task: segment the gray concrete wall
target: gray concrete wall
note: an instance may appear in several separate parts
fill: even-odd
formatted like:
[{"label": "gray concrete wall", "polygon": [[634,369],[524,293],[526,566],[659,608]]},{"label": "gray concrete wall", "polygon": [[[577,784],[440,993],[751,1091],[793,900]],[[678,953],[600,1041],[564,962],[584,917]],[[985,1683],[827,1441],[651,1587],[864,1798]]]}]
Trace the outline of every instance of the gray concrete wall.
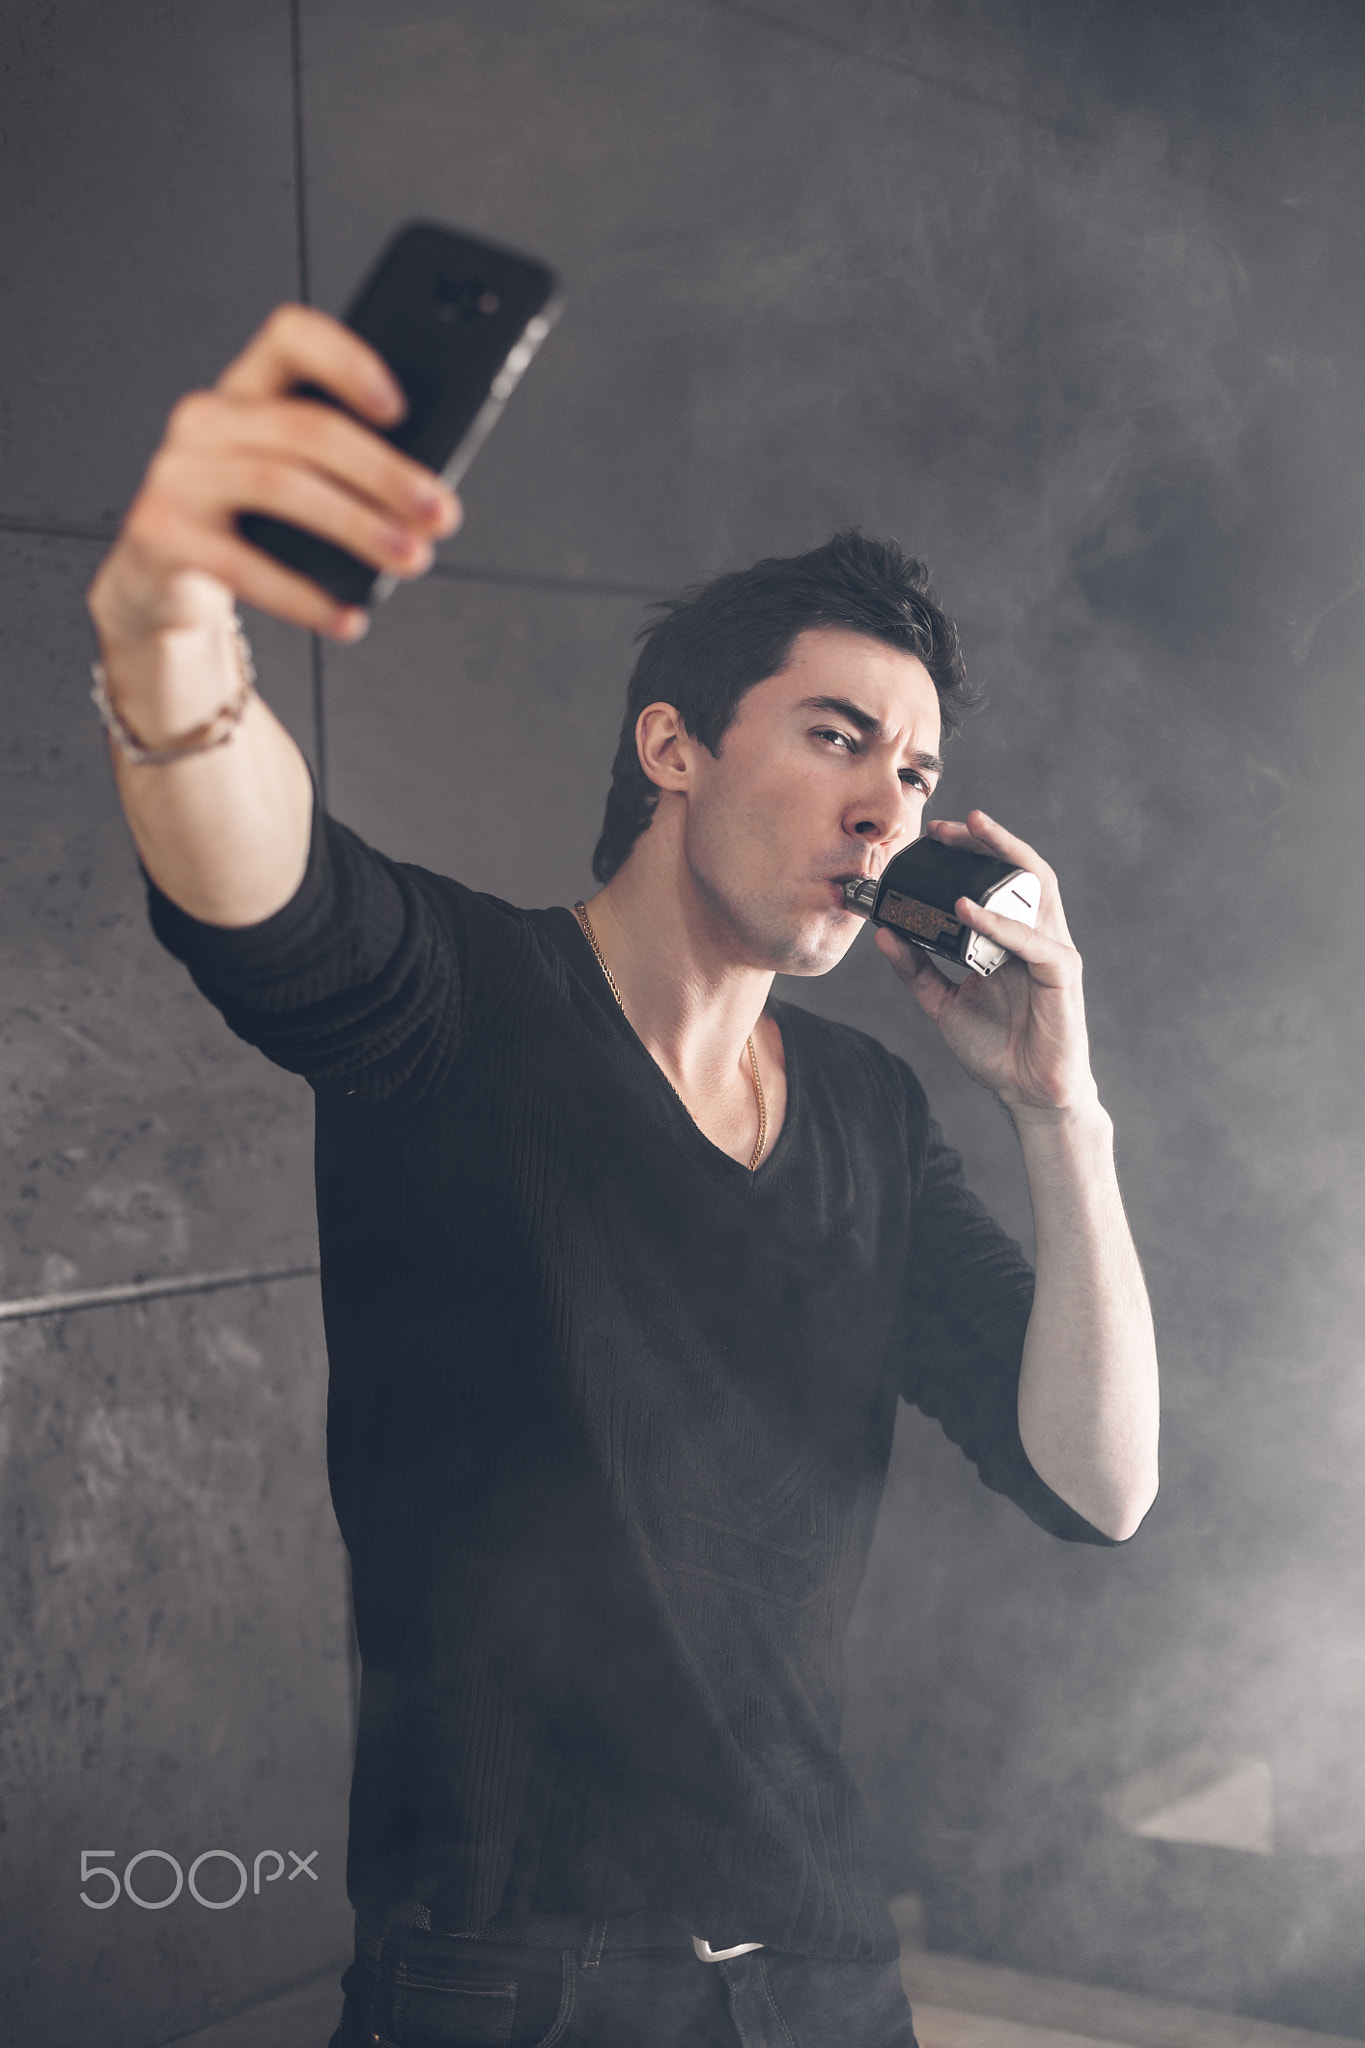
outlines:
[{"label": "gray concrete wall", "polygon": [[[984,1493],[934,1432],[907,1416],[856,1640],[849,1732],[893,1883],[926,1888],[932,1934],[1005,1959],[1353,2032],[1365,2007],[1350,1943],[1365,1856],[1365,1777],[1358,1751],[1362,1614],[1359,987],[1354,905],[1365,608],[1360,235],[1365,19],[1347,0],[1211,0],[1197,9],[1048,0],[767,0],[759,7],[708,0],[238,0],[201,10],[16,1],[0,29],[4,317],[0,325],[0,599],[4,1297],[303,1265],[312,1257],[308,1092],[239,1046],[150,940],[89,705],[82,592],[178,393],[213,376],[277,299],[304,294],[335,310],[396,222],[427,213],[541,252],[564,274],[570,307],[467,484],[467,528],[356,650],[314,653],[303,639],[249,617],[264,690],[326,772],[332,808],[379,844],[525,902],[569,901],[584,888],[635,625],[647,596],[858,522],[929,555],[991,703],[955,750],[939,811],[983,803],[1057,866],[1086,968],[1096,1062],[1158,1316],[1168,1387],[1164,1494],[1143,1535],[1119,1555],[1063,1550]],[[309,1276],[4,1321],[3,1949],[11,2012],[44,2044],[156,2042],[322,1968],[346,1940],[341,1878],[350,1712],[344,1573],[320,1470],[325,1367]],[[1132,1842],[1103,1817],[1105,1790],[1199,1741],[1270,1762],[1278,1799],[1275,1857]],[[1028,1207],[1010,1136],[863,941],[829,981],[785,991],[874,1030],[911,1059],[997,1212],[1026,1236]],[[319,1880],[280,1881],[227,1912],[81,1905],[79,1850],[319,1850]]]}]

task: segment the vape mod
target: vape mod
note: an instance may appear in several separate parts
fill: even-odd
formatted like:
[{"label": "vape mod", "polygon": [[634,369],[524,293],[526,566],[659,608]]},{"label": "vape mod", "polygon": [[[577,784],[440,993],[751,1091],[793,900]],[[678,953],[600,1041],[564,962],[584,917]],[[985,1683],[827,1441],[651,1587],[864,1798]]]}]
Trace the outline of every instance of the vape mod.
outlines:
[{"label": "vape mod", "polygon": [[1036,923],[1042,886],[1039,877],[997,858],[946,846],[926,836],[917,840],[893,858],[879,878],[851,881],[844,885],[845,906],[873,922],[891,926],[923,949],[966,966],[982,977],[990,974],[1010,956],[1004,948],[960,922],[953,910],[961,896],[1031,927]]}]

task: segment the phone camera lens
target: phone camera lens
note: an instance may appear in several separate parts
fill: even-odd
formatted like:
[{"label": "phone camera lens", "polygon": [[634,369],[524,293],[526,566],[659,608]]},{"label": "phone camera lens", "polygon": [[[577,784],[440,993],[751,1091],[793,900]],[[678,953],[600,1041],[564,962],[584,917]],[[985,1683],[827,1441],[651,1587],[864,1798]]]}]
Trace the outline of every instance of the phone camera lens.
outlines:
[{"label": "phone camera lens", "polygon": [[498,296],[479,281],[442,276],[437,279],[434,286],[437,318],[449,324],[461,324],[480,314],[487,314],[498,310],[500,303]]}]

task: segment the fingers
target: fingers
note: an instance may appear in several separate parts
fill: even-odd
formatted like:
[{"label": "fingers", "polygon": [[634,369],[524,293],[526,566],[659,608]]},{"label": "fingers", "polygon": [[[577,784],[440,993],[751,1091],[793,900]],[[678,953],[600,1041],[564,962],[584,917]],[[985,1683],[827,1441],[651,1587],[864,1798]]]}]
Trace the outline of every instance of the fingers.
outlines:
[{"label": "fingers", "polygon": [[[222,584],[212,604],[236,597],[303,627],[342,639],[358,637],[366,623],[364,612],[344,605],[241,538],[236,516],[251,511],[283,519],[335,543],[381,572],[412,578],[431,566],[433,541],[454,532],[463,518],[458,499],[440,479],[371,430],[397,423],[407,403],[380,356],[342,324],[308,307],[279,307],[211,390],[192,393],[179,402],[101,574],[96,620],[117,618],[126,638],[183,619],[186,590],[204,591],[196,576]],[[299,383],[310,383],[334,395],[350,412],[294,394]]]},{"label": "fingers", "polygon": [[[432,541],[455,531],[463,519],[459,501],[441,479],[344,413],[315,401],[287,395],[302,381],[319,386],[377,425],[393,425],[408,409],[401,389],[378,353],[341,323],[306,306],[279,307],[221,378],[213,394],[194,395],[173,414],[170,445],[196,454],[212,482],[198,491],[198,510],[222,530],[225,512],[258,511],[282,518],[336,543],[380,570],[403,578],[423,574],[433,559]],[[195,505],[195,474],[188,468],[179,476],[172,470],[187,508]]]},{"label": "fingers", "polygon": [[[237,515],[248,510],[282,519],[333,542],[381,571],[406,579],[420,575],[432,564],[434,540],[455,531],[462,519],[459,501],[441,480],[358,421],[330,406],[296,397],[243,395],[289,369],[319,379],[320,358],[337,338],[358,339],[325,318],[287,307],[213,391],[192,393],[178,403],[119,538],[136,559],[144,589],[190,569],[226,581],[233,595],[298,625],[339,638],[358,638],[366,619],[246,542],[237,531]],[[358,397],[354,362],[349,396]],[[373,353],[360,344],[361,365]]]},{"label": "fingers", "polygon": [[966,822],[930,820],[925,827],[940,843],[990,855],[1037,875],[1042,885],[1037,928],[1040,934],[1050,934],[1068,946],[1072,943],[1055,872],[1030,844],[1008,830],[980,809],[968,811]]},{"label": "fingers", "polygon": [[405,396],[380,355],[340,322],[316,309],[296,304],[277,307],[242,353],[225,369],[215,389],[232,399],[256,400],[282,396],[300,381],[311,381],[328,390],[363,417],[392,427],[408,410]]},{"label": "fingers", "polygon": [[[199,473],[208,487],[222,497],[220,466],[230,458],[255,458],[259,463],[313,470],[350,495],[371,500],[399,523],[441,538],[457,529],[462,515],[458,499],[438,477],[361,425],[329,407],[307,400],[226,401],[217,393],[193,393],[173,410],[165,443],[153,465],[153,475],[174,471],[177,481]],[[251,501],[236,504],[236,510],[268,509]]]},{"label": "fingers", "polygon": [[1026,868],[1044,878],[1050,878],[1053,872],[1035,849],[979,809],[968,811],[966,823],[937,819],[929,821],[926,827],[941,843],[964,847],[1008,860],[1014,865]]},{"label": "fingers", "polygon": [[432,539],[411,516],[405,519],[349,489],[333,477],[263,450],[220,454],[210,465],[180,451],[168,450],[149,482],[152,492],[165,498],[180,516],[223,532],[234,524],[236,512],[254,511],[290,521],[356,554],[376,568],[402,576],[422,574],[432,561]]},{"label": "fingers", "polygon": [[931,956],[922,948],[885,926],[875,928],[874,943],[900,978],[912,991],[926,1014],[937,1024],[944,1006],[952,1002],[955,996],[955,984],[939,971]]},{"label": "fingers", "polygon": [[964,923],[997,943],[1026,964],[1035,979],[1049,986],[1062,987],[1081,974],[1081,958],[1066,936],[1060,937],[991,911],[963,895],[954,905],[954,914]]},{"label": "fingers", "polygon": [[985,842],[977,839],[964,822],[935,818],[925,821],[925,832],[944,844],[965,847],[971,850],[986,852],[991,850]]},{"label": "fingers", "polygon": [[240,538],[236,526],[237,511],[257,510],[319,533],[380,569],[404,578],[422,574],[432,559],[431,539],[315,472],[261,455],[220,457],[210,465],[170,449],[159,456],[125,523],[122,540],[154,582],[194,569],[223,580],[236,597],[306,629],[349,640],[364,630],[365,617]]},{"label": "fingers", "polygon": [[148,628],[173,621],[161,616],[167,606],[156,597],[158,589],[174,590],[190,571],[221,583],[232,597],[310,631],[343,641],[359,639],[368,627],[368,614],[361,608],[342,605],[309,580],[288,569],[238,536],[234,527],[193,520],[172,503],[149,502],[130,513],[120,544],[124,562],[123,584],[143,593],[143,603],[132,608],[145,614]]}]

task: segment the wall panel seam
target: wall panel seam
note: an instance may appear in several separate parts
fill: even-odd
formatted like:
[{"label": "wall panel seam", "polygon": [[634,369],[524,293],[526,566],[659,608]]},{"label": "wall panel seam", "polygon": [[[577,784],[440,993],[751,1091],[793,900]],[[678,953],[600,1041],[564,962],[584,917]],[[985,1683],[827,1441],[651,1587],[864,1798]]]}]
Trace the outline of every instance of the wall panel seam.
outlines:
[{"label": "wall panel seam", "polygon": [[89,542],[105,546],[111,545],[116,537],[117,528],[46,519],[28,518],[22,515],[11,515],[0,512],[0,531],[24,535]]},{"label": "wall panel seam", "polygon": [[72,1290],[10,1300],[0,1300],[0,1323],[69,1313],[89,1309],[192,1293],[204,1293],[242,1286],[317,1276],[321,1267],[316,1259],[275,1266],[259,1266],[214,1272],[172,1275],[81,1290]]},{"label": "wall panel seam", "polygon": [[530,571],[506,570],[491,566],[483,567],[444,563],[438,560],[428,574],[446,581],[468,582],[585,595],[653,600],[663,595],[669,586]]},{"label": "wall panel seam", "polygon": [[303,116],[303,85],[300,18],[300,0],[289,0],[290,34],[292,133],[293,151],[297,285],[299,297],[303,304],[311,303],[308,253]]},{"label": "wall panel seam", "polygon": [[[1079,121],[1048,117],[1029,104],[1031,94],[1027,84],[1017,101],[1001,99],[939,75],[914,68],[885,49],[862,49],[837,37],[775,15],[741,0],[703,0],[703,4],[776,34],[808,43],[882,72],[887,71],[987,111],[1021,121],[1023,125],[1103,152],[1107,140]],[[1322,201],[1287,198],[1173,163],[1170,173],[1179,181],[1193,183],[1226,199],[1282,214],[1292,208],[1295,223],[1314,219],[1330,227],[1334,222]],[[1032,22],[1029,16],[1027,42],[1032,43]],[[1159,107],[1147,110],[1160,114]]]},{"label": "wall panel seam", "polygon": [[706,0],[711,7],[774,33],[805,42],[882,71],[891,71],[922,85],[992,112],[1009,117],[1020,117],[1023,111],[1020,105],[979,91],[959,82],[915,68],[883,49],[865,50],[805,25],[790,21],[739,0]]},{"label": "wall panel seam", "polygon": [[[666,586],[541,572],[450,564],[436,561],[429,573],[438,579],[595,596],[652,599],[664,594]],[[49,538],[111,546],[118,529],[0,513],[0,533],[11,533],[20,537]]]}]

